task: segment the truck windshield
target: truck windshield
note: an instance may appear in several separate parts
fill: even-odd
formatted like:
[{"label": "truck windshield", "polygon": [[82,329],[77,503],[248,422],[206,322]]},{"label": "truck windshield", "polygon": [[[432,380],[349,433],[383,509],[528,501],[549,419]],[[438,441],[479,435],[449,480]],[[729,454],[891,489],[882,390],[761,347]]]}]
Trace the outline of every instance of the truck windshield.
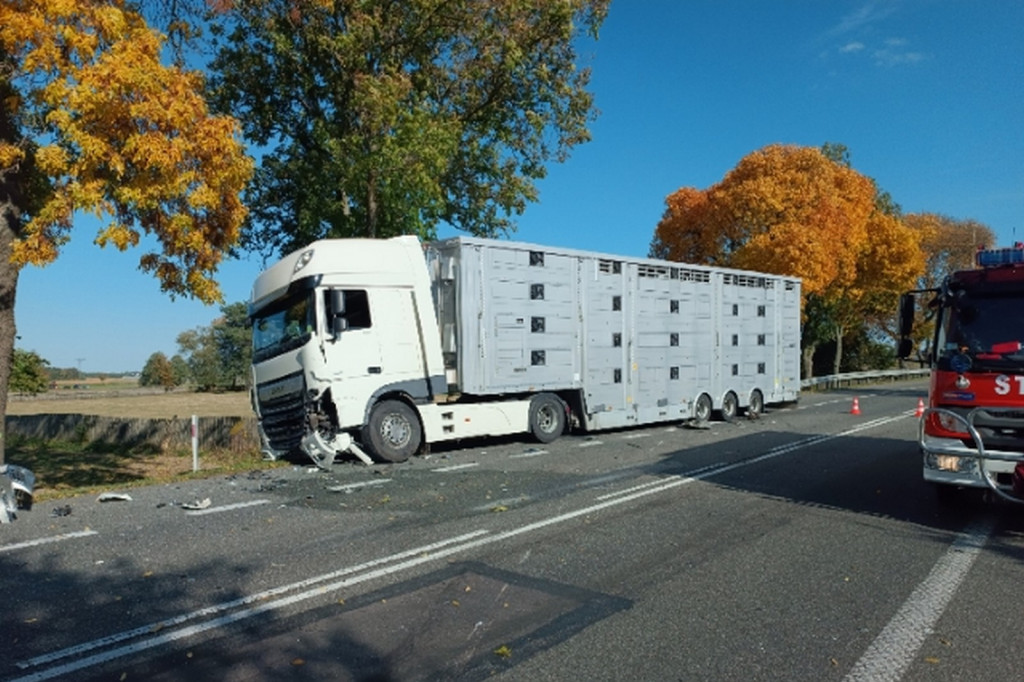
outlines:
[{"label": "truck windshield", "polygon": [[301,346],[308,342],[315,329],[315,306],[312,292],[304,291],[297,295],[289,297],[266,308],[253,316],[253,360],[257,362]]},{"label": "truck windshield", "polygon": [[943,317],[943,323],[939,330],[938,348],[940,352],[940,362],[960,352],[966,352],[975,358],[975,368],[982,369],[987,366],[998,368],[1021,365],[1024,361],[1024,298],[1020,291],[978,294],[962,290],[956,292]]}]

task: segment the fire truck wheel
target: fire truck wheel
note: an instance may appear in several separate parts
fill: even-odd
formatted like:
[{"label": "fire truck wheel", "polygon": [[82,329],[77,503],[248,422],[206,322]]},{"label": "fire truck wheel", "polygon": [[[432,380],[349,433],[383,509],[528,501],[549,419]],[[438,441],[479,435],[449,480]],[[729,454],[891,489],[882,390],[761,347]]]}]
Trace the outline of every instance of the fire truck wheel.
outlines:
[{"label": "fire truck wheel", "polygon": [[737,395],[730,391],[724,396],[721,409],[721,416],[724,421],[729,422],[733,422],[736,418],[739,412]]},{"label": "fire truck wheel", "polygon": [[751,394],[748,406],[746,410],[747,417],[756,418],[762,414],[764,410],[764,400],[763,395],[760,391],[755,389]]},{"label": "fire truck wheel", "polygon": [[713,406],[712,401],[710,396],[706,394],[701,394],[696,401],[694,408],[694,412],[693,421],[695,426],[701,427],[705,426],[709,422],[712,415]]},{"label": "fire truck wheel", "polygon": [[529,410],[529,420],[530,430],[534,438],[540,443],[548,443],[552,442],[562,435],[565,427],[566,419],[564,403],[555,395],[548,393],[544,393],[534,397],[531,402]]},{"label": "fire truck wheel", "polygon": [[375,456],[383,461],[396,463],[405,461],[417,451],[422,441],[422,433],[419,421],[414,411],[406,403],[396,400],[386,400],[376,404],[371,411],[369,419],[363,430],[363,443],[368,446]]}]

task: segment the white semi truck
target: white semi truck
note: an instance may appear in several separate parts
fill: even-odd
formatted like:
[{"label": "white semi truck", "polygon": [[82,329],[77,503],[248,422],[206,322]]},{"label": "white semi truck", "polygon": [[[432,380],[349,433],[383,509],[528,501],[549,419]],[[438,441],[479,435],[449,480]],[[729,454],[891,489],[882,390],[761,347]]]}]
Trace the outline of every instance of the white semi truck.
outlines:
[{"label": "white semi truck", "polygon": [[708,422],[715,410],[728,421],[745,411],[757,416],[767,403],[795,401],[799,394],[800,320],[800,280],[790,277],[477,238],[455,238],[427,243],[408,235],[385,240],[355,239],[321,240],[290,254],[259,275],[253,287],[249,311],[253,326],[253,401],[266,457],[275,458],[301,450],[324,468],[345,452],[364,460],[403,461],[432,442],[527,432],[543,444],[555,440],[569,425],[589,431],[672,421]]}]

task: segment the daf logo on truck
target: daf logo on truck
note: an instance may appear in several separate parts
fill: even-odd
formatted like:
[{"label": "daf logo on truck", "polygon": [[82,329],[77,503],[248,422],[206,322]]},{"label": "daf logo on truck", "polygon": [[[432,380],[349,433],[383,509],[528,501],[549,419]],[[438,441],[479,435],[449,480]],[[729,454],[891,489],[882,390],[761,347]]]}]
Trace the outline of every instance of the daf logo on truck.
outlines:
[{"label": "daf logo on truck", "polygon": [[928,293],[934,296],[929,305],[935,313],[935,327],[927,357],[932,369],[928,406],[919,424],[919,440],[925,480],[935,483],[944,500],[955,487],[989,488],[1002,498],[1024,503],[1024,307],[1024,243],[1011,248],[978,250],[975,268],[953,272],[939,288],[905,293],[900,301],[900,357],[907,358],[915,349],[911,337],[915,309],[914,294]]},{"label": "daf logo on truck", "polygon": [[415,238],[321,240],[287,256],[257,277],[248,309],[253,325],[254,405],[265,455],[274,458],[301,451],[325,468],[344,452],[366,461],[401,462],[433,442],[526,432],[545,444],[572,427],[589,431],[672,421],[706,422],[715,413],[727,420],[760,413],[766,405],[799,398],[800,333],[800,281],[791,277],[477,238],[456,238],[423,244]]}]

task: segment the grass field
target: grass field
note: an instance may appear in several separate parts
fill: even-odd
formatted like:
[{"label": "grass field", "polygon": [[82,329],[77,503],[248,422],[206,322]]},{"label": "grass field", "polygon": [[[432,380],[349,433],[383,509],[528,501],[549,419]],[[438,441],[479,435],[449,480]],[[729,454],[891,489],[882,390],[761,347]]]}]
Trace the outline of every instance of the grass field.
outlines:
[{"label": "grass field", "polygon": [[[162,483],[226,473],[273,467],[279,464],[263,461],[259,452],[241,453],[214,451],[200,453],[201,471],[193,475],[191,452],[162,452],[151,446],[131,448],[115,444],[85,444],[32,440],[12,436],[6,444],[6,461],[27,467],[36,474],[36,501]],[[111,417],[160,419],[196,415],[204,417],[233,416],[247,417],[253,414],[247,392],[215,393],[170,392],[146,392],[133,386],[116,388],[63,389],[30,399],[12,396],[8,403],[8,415],[50,414],[87,414]]]},{"label": "grass field", "polygon": [[50,414],[88,414],[109,417],[160,419],[196,415],[206,417],[235,416],[244,417],[253,415],[248,393],[244,391],[217,393],[198,393],[186,391],[153,392],[131,386],[118,389],[77,389],[52,391],[34,398],[10,397],[6,412],[11,415]]}]

